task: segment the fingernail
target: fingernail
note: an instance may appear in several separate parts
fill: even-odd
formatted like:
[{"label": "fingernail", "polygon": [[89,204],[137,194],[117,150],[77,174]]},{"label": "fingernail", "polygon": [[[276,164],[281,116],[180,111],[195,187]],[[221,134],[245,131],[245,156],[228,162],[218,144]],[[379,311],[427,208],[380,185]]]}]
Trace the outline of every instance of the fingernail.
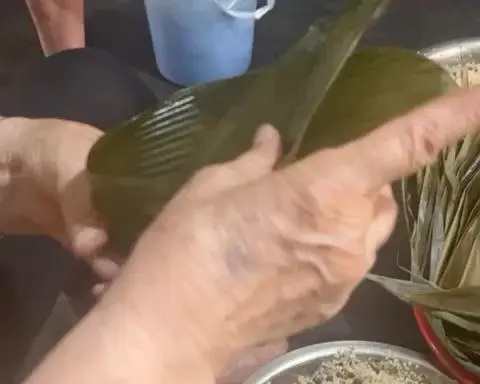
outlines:
[{"label": "fingernail", "polygon": [[93,260],[91,264],[94,271],[98,276],[104,280],[112,280],[116,277],[120,270],[120,267],[116,263],[111,260],[102,257],[98,257]]},{"label": "fingernail", "polygon": [[5,188],[9,186],[11,182],[11,173],[6,169],[2,168],[1,170],[0,168],[0,188]]},{"label": "fingernail", "polygon": [[262,125],[257,131],[254,140],[254,146],[261,146],[267,144],[274,139],[277,134],[275,129],[270,125]]},{"label": "fingernail", "polygon": [[107,236],[104,230],[97,228],[92,227],[88,227],[83,229],[79,232],[74,240],[74,251],[82,256],[90,256],[103,246],[104,246],[107,240]]},{"label": "fingernail", "polygon": [[94,296],[98,298],[101,297],[106,289],[106,284],[100,283],[102,284],[97,284],[93,287],[92,292]]}]

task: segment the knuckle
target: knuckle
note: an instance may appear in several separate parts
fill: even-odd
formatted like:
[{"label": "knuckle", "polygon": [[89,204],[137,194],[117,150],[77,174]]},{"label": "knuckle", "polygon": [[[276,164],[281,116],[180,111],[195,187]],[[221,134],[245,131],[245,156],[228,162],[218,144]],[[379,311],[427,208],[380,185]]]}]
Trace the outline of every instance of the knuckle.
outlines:
[{"label": "knuckle", "polygon": [[[258,165],[262,168],[266,170],[271,170],[275,164],[277,160],[277,156],[273,152],[269,151],[261,151],[263,152],[258,153],[255,159],[258,161]],[[254,166],[254,164],[251,165]]]},{"label": "knuckle", "polygon": [[355,254],[345,257],[348,259],[348,263],[338,263],[340,264],[333,267],[337,272],[336,280],[334,280],[334,285],[338,284],[340,286],[344,289],[349,290],[354,287],[357,283],[363,279],[370,269],[372,265],[373,258],[367,253],[361,254]]},{"label": "knuckle", "polygon": [[232,162],[233,167],[242,173],[247,175],[251,174],[252,175],[264,174],[271,171],[276,162],[276,158],[275,154],[270,151],[255,149],[248,152],[236,160]]},{"label": "knuckle", "polygon": [[440,144],[441,144],[437,125],[434,118],[429,119],[427,115],[421,122],[421,125],[412,123],[406,131],[405,140],[406,141],[400,149],[404,151],[406,158],[411,169],[433,162],[436,158],[441,148]]},{"label": "knuckle", "polygon": [[225,170],[225,166],[220,164],[212,164],[201,169],[195,173],[192,179],[192,182],[197,183],[208,182],[212,180],[217,178],[224,173]]},{"label": "knuckle", "polygon": [[241,173],[249,178],[253,178],[262,176],[267,174],[272,171],[275,164],[275,161],[264,156],[260,155],[259,156],[250,158],[250,161],[241,168]]}]

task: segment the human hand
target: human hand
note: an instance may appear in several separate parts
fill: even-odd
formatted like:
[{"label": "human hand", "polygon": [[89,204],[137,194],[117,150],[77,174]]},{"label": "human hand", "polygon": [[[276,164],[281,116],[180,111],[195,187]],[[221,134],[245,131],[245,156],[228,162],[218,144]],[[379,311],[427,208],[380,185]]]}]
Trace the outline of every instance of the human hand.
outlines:
[{"label": "human hand", "polygon": [[85,173],[87,155],[94,142],[101,136],[102,132],[89,126],[77,123],[52,119],[33,119],[13,118],[0,121],[0,134],[2,138],[0,145],[0,162],[2,169],[0,176],[0,186],[2,213],[0,220],[0,229],[3,233],[16,234],[46,235],[54,238],[79,256],[88,257],[106,242],[106,235],[103,228],[99,222],[90,200],[90,186]]},{"label": "human hand", "polygon": [[[168,322],[169,316],[162,307],[175,314],[170,320],[175,330],[175,317],[190,319],[190,329],[177,329],[177,343],[185,339],[219,368],[225,363],[225,356],[262,342],[273,341],[309,326],[323,322],[338,312],[375,261],[376,252],[389,236],[394,226],[397,210],[389,184],[393,181],[408,175],[435,159],[440,150],[463,136],[476,130],[480,122],[480,87],[443,98],[384,125],[365,137],[337,148],[321,151],[282,170],[270,172],[276,160],[279,137],[271,130],[264,130],[264,143],[235,161],[201,170],[175,198],[144,234],[117,282],[107,294],[107,302],[120,294],[124,300],[134,303],[134,311],[151,326],[160,313]],[[158,292],[169,301],[158,302]]]},{"label": "human hand", "polygon": [[[220,167],[210,167],[198,173],[175,197],[175,201],[183,210],[189,205],[200,203],[206,199],[214,197],[222,192],[247,183],[271,172],[280,153],[280,141],[275,131],[266,126],[259,131],[256,140],[252,149],[236,160],[228,164],[224,164]],[[273,359],[287,352],[288,344],[284,338],[262,345],[257,345],[235,355],[222,370],[218,378],[217,384],[241,383],[252,373]],[[122,266],[122,260],[111,260],[103,259],[97,264],[102,267],[102,271],[109,271],[108,275],[114,277]],[[107,281],[95,285],[94,292],[99,298],[105,293],[112,281]],[[170,202],[170,210],[174,202]]]}]

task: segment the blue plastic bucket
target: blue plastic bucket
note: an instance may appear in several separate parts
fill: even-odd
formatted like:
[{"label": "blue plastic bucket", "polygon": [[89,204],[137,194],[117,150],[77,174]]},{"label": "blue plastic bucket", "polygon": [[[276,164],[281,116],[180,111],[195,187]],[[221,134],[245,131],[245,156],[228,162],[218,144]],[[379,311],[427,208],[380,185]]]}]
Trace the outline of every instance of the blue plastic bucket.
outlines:
[{"label": "blue plastic bucket", "polygon": [[258,7],[257,0],[145,0],[145,5],[155,57],[158,69],[163,76],[174,83],[187,86],[236,76],[245,73],[249,68],[252,54],[255,22],[271,10],[275,4],[275,0],[267,0],[266,6]]}]

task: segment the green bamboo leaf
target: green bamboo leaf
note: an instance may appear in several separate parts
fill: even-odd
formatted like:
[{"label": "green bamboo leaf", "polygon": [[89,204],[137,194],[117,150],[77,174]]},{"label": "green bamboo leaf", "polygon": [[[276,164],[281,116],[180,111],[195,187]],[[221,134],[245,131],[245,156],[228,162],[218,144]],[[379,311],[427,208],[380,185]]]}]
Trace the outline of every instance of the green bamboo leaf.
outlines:
[{"label": "green bamboo leaf", "polygon": [[325,98],[366,29],[372,21],[388,4],[389,0],[356,0],[351,2],[348,8],[335,23],[326,24],[322,23],[313,25],[305,37],[274,67],[257,78],[240,102],[234,105],[223,117],[215,128],[215,139],[212,143],[212,135],[204,135],[203,150],[195,152],[185,168],[185,173],[191,172],[206,164],[229,160],[248,149],[254,134],[259,125],[266,122],[273,124],[279,131],[284,141],[284,164],[293,161],[303,141],[302,139],[309,126],[313,115]]},{"label": "green bamboo leaf", "polygon": [[474,358],[480,365],[480,342],[477,335],[477,340],[474,340],[476,332],[469,332],[469,334],[465,334],[458,336],[450,336],[455,333],[451,330],[449,330],[449,338],[458,346],[460,346],[462,351],[463,351],[472,357],[473,354]]},{"label": "green bamboo leaf", "polygon": [[447,72],[441,67],[414,52],[398,48],[383,47],[366,49],[355,53],[348,61],[330,90],[327,97],[315,112],[300,151],[300,157],[324,147],[330,147],[340,145],[364,135],[380,125],[435,97],[457,89],[456,85]]},{"label": "green bamboo leaf", "polygon": [[[472,164],[468,167],[463,166],[464,159],[460,159],[464,172],[463,176],[459,175],[460,180],[458,190],[458,198],[452,197],[450,204],[450,209],[456,211],[450,227],[445,229],[444,259],[442,261],[442,271],[437,278],[438,284],[444,288],[453,288],[459,286],[478,284],[480,277],[480,262],[478,259],[476,250],[479,245],[479,239],[477,238],[479,227],[478,216],[478,212],[480,208],[480,181],[479,162],[474,156],[470,160]],[[478,153],[476,149],[472,147],[475,153]]]},{"label": "green bamboo leaf", "polygon": [[470,348],[468,343],[463,339],[447,337],[446,342],[454,348],[457,353],[453,354],[457,361],[469,372],[474,373],[478,375],[480,374],[480,361],[475,351]]},{"label": "green bamboo leaf", "polygon": [[[144,227],[193,173],[205,164],[232,159],[249,147],[255,131],[260,123],[271,122],[279,129],[287,149],[283,164],[325,147],[341,144],[367,133],[379,125],[430,99],[457,87],[445,69],[415,53],[401,49],[387,48],[366,49],[350,55],[363,31],[371,20],[387,2],[378,0],[360,0],[354,2],[336,24],[313,27],[307,34],[286,56],[290,60],[281,60],[276,67],[234,79],[195,87],[180,91],[160,110],[149,111],[104,136],[94,147],[89,157],[88,167],[93,183],[96,206],[109,224],[110,238],[124,243],[127,250]],[[226,93],[227,83],[233,85],[234,92],[223,97],[218,96]],[[212,101],[222,99],[218,105]]]},{"label": "green bamboo leaf", "polygon": [[480,335],[480,323],[478,319],[472,318],[465,316],[460,316],[456,314],[450,312],[440,311],[432,311],[431,314],[435,317],[447,322],[454,324],[459,327],[473,333]]},{"label": "green bamboo leaf", "polygon": [[436,292],[438,289],[426,283],[420,283],[399,279],[387,277],[370,273],[366,275],[366,279],[375,283],[379,285],[392,294],[401,300],[410,304],[418,304],[412,298],[414,294],[425,293],[429,293]]},{"label": "green bamboo leaf", "polygon": [[472,372],[475,372],[475,369],[472,364],[467,355],[457,348],[448,337],[445,330],[445,326],[446,322],[433,316],[433,314],[425,310],[425,315],[431,326],[433,331],[437,336],[443,343],[442,343],[457,361],[459,362]]},{"label": "green bamboo leaf", "polygon": [[[437,244],[439,235],[443,239],[443,228],[438,227],[443,223],[440,220],[436,221],[431,219],[441,214],[438,211],[439,198],[437,191],[440,181],[438,177],[438,169],[434,165],[422,171],[419,179],[412,177],[402,182],[402,185],[404,210],[410,235],[411,257],[411,270],[412,276],[422,276],[426,271],[428,263],[433,258],[437,259],[441,251],[433,244]],[[430,268],[429,275],[434,275],[438,273],[436,267],[437,263],[430,262]]]},{"label": "green bamboo leaf", "polygon": [[[438,282],[440,286],[447,289],[465,285],[480,284],[480,259],[478,256],[478,252],[480,245],[480,217],[472,222],[470,226],[459,231],[461,234],[460,238],[455,245],[455,249],[448,255],[443,272],[439,277]],[[480,300],[477,306],[480,307]]]},{"label": "green bamboo leaf", "polygon": [[[248,149],[256,130],[261,123],[272,122],[280,132],[285,142],[286,156],[293,159],[313,114],[325,96],[368,26],[388,4],[390,0],[353,0],[335,24],[316,23],[308,32],[276,66],[246,76],[182,90],[158,109],[146,112],[107,134],[95,144],[90,153],[87,167],[91,176],[96,204],[107,220],[113,237],[131,244],[139,232],[196,170],[205,165],[231,159]],[[124,201],[131,201],[130,207],[125,207]]]},{"label": "green bamboo leaf", "polygon": [[472,363],[477,365],[477,369],[473,372],[478,371],[478,366],[480,363],[480,336],[477,332],[473,332],[466,329],[451,322],[445,322],[444,325],[446,334],[450,342],[462,353],[467,357],[468,361]]},{"label": "green bamboo leaf", "polygon": [[454,345],[459,349],[468,357],[469,361],[476,365],[478,371],[478,367],[480,364],[480,352],[475,348],[471,346],[471,342],[466,340],[470,340],[468,339],[452,337],[448,337]]},{"label": "green bamboo leaf", "polygon": [[478,286],[464,287],[445,290],[435,289],[437,290],[423,291],[417,290],[409,295],[410,300],[417,305],[437,311],[449,312],[461,316],[465,316],[480,321],[480,285]]},{"label": "green bamboo leaf", "polygon": [[408,303],[423,308],[437,317],[463,327],[468,330],[480,330],[480,313],[478,310],[480,302],[480,286],[476,287],[468,287],[449,290],[442,290],[425,283],[420,283],[370,274],[368,274],[367,279],[378,284],[401,300]]},{"label": "green bamboo leaf", "polygon": [[[443,223],[441,219],[433,220],[432,218],[433,226],[433,234],[432,236],[433,240],[431,243],[431,251],[430,256],[428,261],[430,269],[429,277],[431,281],[438,285],[439,277],[443,272],[448,259],[445,255],[445,242],[444,227]],[[443,213],[436,210],[434,215],[441,216]],[[421,236],[421,232],[419,231],[417,236]]]}]

